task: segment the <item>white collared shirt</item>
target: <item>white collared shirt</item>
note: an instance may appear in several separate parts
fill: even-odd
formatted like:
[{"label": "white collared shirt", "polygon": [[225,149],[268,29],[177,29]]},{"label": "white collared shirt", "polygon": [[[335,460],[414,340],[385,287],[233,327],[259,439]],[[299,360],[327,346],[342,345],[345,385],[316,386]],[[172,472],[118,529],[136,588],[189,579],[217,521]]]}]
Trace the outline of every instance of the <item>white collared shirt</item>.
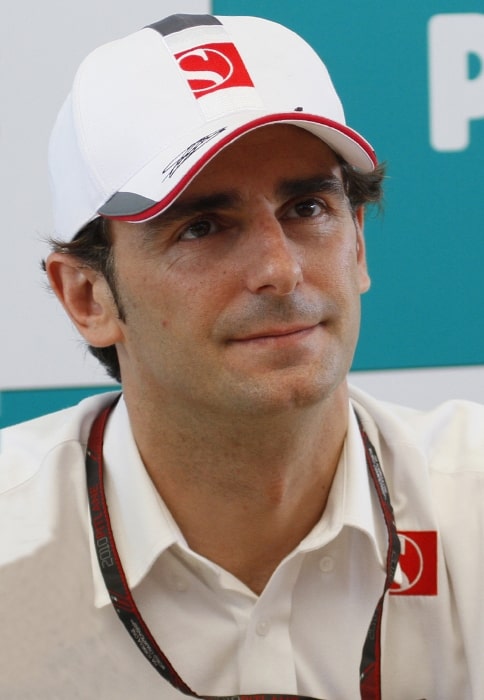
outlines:
[{"label": "white collared shirt", "polygon": [[[386,531],[377,499],[368,476],[364,452],[356,420],[351,410],[347,438],[323,517],[296,549],[281,562],[260,597],[229,573],[192,551],[149,479],[132,438],[126,407],[121,399],[108,423],[104,447],[106,492],[115,539],[132,593],[153,635],[182,678],[199,694],[297,693],[327,700],[351,700],[359,697],[358,673],[364,639],[385,579]],[[140,653],[114,614],[94,553],[86,496],[84,455],[90,424],[107,397],[95,397],[72,409],[3,431],[0,466],[0,611],[5,647],[0,655],[0,698],[8,700],[70,700],[75,698],[173,700],[183,697],[163,680]],[[383,698],[390,700],[481,700],[484,695],[484,672],[480,671],[484,626],[482,597],[484,510],[484,408],[465,404],[450,404],[429,415],[390,407],[354,391],[352,400],[381,458],[400,533],[437,533],[438,594],[405,593],[405,582],[412,573],[411,540],[403,536],[405,566],[397,572],[398,595],[387,596],[383,635]]]}]

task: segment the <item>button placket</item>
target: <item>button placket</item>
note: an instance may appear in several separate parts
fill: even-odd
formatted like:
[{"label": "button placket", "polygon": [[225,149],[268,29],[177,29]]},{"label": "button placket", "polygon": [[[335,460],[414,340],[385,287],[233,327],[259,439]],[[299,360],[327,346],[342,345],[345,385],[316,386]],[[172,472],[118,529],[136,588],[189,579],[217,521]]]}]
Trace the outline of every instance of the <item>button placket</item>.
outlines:
[{"label": "button placket", "polygon": [[240,676],[243,686],[251,689],[251,692],[260,692],[261,688],[273,688],[274,684],[273,678],[277,677],[280,686],[290,693],[297,693],[297,678],[294,660],[294,651],[292,647],[291,622],[292,599],[303,558],[299,552],[289,556],[278,568],[254,606],[245,635],[245,640],[240,651]]}]

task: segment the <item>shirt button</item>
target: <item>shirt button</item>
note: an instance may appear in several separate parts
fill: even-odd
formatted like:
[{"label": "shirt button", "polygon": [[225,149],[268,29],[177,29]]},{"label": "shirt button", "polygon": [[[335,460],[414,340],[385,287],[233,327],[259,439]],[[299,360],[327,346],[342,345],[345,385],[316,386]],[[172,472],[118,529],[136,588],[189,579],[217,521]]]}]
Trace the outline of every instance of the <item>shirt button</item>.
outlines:
[{"label": "shirt button", "polygon": [[170,577],[170,581],[171,587],[175,590],[179,592],[185,592],[188,588],[188,584],[182,577],[174,575]]},{"label": "shirt button", "polygon": [[261,620],[257,623],[256,628],[256,632],[258,635],[263,637],[267,635],[270,629],[270,621],[266,620]]},{"label": "shirt button", "polygon": [[333,570],[335,565],[333,557],[329,556],[325,556],[320,560],[319,565],[319,567],[322,573],[329,573]]},{"label": "shirt button", "polygon": [[188,585],[186,581],[181,578],[177,578],[175,583],[176,589],[176,590],[180,592],[184,592],[188,590]]}]

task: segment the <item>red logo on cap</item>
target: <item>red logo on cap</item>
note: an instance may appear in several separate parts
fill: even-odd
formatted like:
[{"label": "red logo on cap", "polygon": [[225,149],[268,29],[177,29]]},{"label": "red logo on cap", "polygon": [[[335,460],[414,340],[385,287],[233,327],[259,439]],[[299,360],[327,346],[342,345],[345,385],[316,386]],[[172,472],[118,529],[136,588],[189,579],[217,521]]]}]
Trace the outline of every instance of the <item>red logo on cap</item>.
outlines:
[{"label": "red logo on cap", "polygon": [[403,576],[403,582],[399,584],[394,582],[389,590],[392,595],[418,595],[433,596],[437,595],[437,533],[433,531],[404,531],[398,533],[401,546],[399,563]]},{"label": "red logo on cap", "polygon": [[194,94],[198,98],[223,88],[238,87],[253,87],[253,83],[242,59],[235,46],[230,43],[215,43],[196,47],[174,55],[178,65],[185,74],[187,80]]}]

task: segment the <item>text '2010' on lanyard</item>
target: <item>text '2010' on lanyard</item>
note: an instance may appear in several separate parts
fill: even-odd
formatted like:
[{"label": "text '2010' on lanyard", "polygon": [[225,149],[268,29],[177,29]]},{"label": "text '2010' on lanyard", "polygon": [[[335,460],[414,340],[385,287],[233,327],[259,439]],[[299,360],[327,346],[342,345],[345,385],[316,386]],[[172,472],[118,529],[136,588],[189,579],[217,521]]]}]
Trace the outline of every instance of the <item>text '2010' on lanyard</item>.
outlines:
[{"label": "text '2010' on lanyard", "polygon": [[[140,650],[162,677],[182,693],[192,697],[212,700],[317,700],[306,696],[276,693],[246,694],[223,696],[199,695],[184,682],[160,648],[143,619],[132,597],[117,550],[110,522],[103,481],[103,441],[105,426],[113,405],[108,405],[95,419],[89,436],[86,459],[88,495],[95,546],[100,567],[113,606],[121,621]],[[384,598],[393,580],[400,552],[400,547],[387,485],[376,452],[358,418],[360,430],[364,444],[368,470],[376,491],[388,533],[388,547],[386,565],[386,577],[382,593],[372,617],[363,648],[360,666],[360,692],[362,700],[381,700],[381,651],[380,640]]]}]

